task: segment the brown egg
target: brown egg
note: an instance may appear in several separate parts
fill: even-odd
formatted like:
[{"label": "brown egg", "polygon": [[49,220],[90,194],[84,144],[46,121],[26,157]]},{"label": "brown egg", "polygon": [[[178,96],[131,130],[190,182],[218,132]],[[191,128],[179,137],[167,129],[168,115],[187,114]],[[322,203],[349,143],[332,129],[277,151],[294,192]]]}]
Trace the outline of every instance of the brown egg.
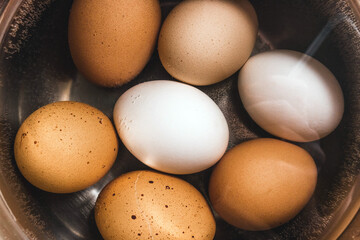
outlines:
[{"label": "brown egg", "polygon": [[281,225],[287,222],[298,214],[308,202],[314,191],[317,180],[317,168],[311,156],[303,149],[290,143],[274,139],[258,139],[241,143],[226,153],[215,168],[211,176],[209,187],[210,200],[216,212],[227,222],[239,228],[246,230],[267,230]]},{"label": "brown egg", "polygon": [[161,28],[158,44],[158,50],[160,59],[165,69],[175,78],[184,82],[195,85],[207,85],[216,83],[225,79],[239,70],[249,57],[253,49],[257,34],[258,26],[257,17],[254,9],[248,0],[226,0],[202,1],[186,0],[177,5],[170,13],[165,20]]},{"label": "brown egg", "polygon": [[81,73],[89,80],[97,84],[110,87],[121,85],[130,81],[140,73],[152,55],[160,26],[161,18],[161,12],[158,0],[85,0],[74,0],[69,18],[68,33],[68,37],[71,54],[74,62]]},{"label": "brown egg", "polygon": [[55,102],[40,108],[31,114],[22,124],[16,136],[14,148],[16,162],[20,171],[28,181],[37,187],[48,192],[59,193],[68,193],[81,190],[95,183],[106,174],[113,164],[116,158],[118,150],[118,142],[115,130],[111,122],[106,115],[97,109],[86,104],[77,102]]},{"label": "brown egg", "polygon": [[150,171],[133,171],[125,174],[114,180],[105,187],[100,194],[96,203],[95,210],[95,220],[100,232],[105,240],[114,239],[132,240],[137,239],[171,239],[173,240],[192,239],[213,240],[216,228],[214,218],[208,205],[202,194],[191,185],[185,181],[171,176]]}]

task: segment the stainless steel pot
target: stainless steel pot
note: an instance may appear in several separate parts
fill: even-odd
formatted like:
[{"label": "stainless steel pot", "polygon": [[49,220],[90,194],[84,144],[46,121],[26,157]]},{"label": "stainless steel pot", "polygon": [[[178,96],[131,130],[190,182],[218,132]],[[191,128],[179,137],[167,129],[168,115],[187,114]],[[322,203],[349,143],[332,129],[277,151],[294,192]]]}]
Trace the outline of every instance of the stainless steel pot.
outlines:
[{"label": "stainless steel pot", "polygon": [[[61,100],[72,100],[84,102],[100,109],[111,118],[112,109],[116,100],[126,89],[140,82],[156,79],[172,79],[162,67],[156,52],[142,73],[130,83],[120,88],[112,89],[101,88],[88,82],[77,72],[70,55],[67,42],[67,21],[72,0],[0,0],[0,175],[0,239],[102,239],[94,222],[93,209],[98,193],[106,183],[122,173],[137,169],[147,169],[128,152],[124,146],[120,146],[118,158],[113,168],[101,181],[85,190],[71,194],[53,194],[42,191],[32,186],[21,176],[14,161],[13,144],[16,132],[22,122],[31,112],[48,103]],[[316,190],[310,202],[297,217],[284,225],[270,231],[258,232],[248,232],[232,227],[217,217],[217,230],[216,239],[336,239],[344,231],[359,209],[360,203],[360,25],[360,0],[262,0],[254,0],[253,4],[258,14],[260,29],[254,53],[275,48],[285,48],[309,53],[326,65],[335,75],[339,81],[344,92],[345,100],[345,114],[340,126],[329,136],[319,141],[299,144],[309,151],[315,159],[319,170],[319,178]],[[256,125],[245,112],[236,89],[236,74],[221,83],[200,88],[218,103],[228,120],[231,132],[229,148],[247,139],[270,136]],[[211,169],[202,173],[180,176],[191,183],[207,197],[207,185]],[[359,215],[340,239],[360,239]],[[178,1],[160,0],[164,17]]]}]

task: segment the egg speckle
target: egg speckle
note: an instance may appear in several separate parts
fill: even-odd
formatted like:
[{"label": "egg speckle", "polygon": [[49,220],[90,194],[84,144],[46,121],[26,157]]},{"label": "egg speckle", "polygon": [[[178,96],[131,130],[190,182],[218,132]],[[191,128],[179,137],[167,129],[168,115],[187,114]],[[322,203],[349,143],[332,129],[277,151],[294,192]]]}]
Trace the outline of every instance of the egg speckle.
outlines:
[{"label": "egg speckle", "polygon": [[96,223],[104,239],[179,239],[213,239],[215,234],[215,221],[211,211],[204,197],[191,185],[185,181],[171,176],[150,171],[134,171],[122,175],[108,184],[101,192],[96,202],[95,211],[95,217]]},{"label": "egg speckle", "polygon": [[227,222],[237,227],[245,230],[258,231],[267,230],[281,225],[287,222],[296,216],[304,207],[308,202],[314,192],[317,180],[317,169],[313,159],[305,150],[293,144],[275,139],[260,138],[242,143],[236,146],[226,153],[215,168],[211,176],[209,186],[209,194],[212,205],[217,213]]},{"label": "egg speckle", "polygon": [[97,109],[86,104],[77,102],[65,101],[67,102],[57,102],[49,104],[40,108],[31,114],[22,124],[17,133],[14,146],[15,155],[15,159],[20,171],[28,181],[37,187],[48,192],[59,193],[68,193],[81,190],[95,183],[103,177],[112,166],[116,158],[118,150],[118,142],[115,130],[111,122],[106,115]]}]

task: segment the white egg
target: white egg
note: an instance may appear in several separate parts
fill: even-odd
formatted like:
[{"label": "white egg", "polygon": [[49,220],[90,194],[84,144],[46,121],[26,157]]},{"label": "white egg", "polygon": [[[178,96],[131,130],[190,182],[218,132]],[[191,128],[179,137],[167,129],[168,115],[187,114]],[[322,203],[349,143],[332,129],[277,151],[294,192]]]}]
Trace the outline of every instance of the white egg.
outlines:
[{"label": "white egg", "polygon": [[238,84],[238,88],[240,96],[245,108],[253,120],[262,128],[272,134],[285,139],[300,142],[305,142],[317,140],[328,135],[337,127],[341,120],[344,110],[344,100],[341,88],[335,77],[325,66],[315,59],[302,53],[288,50],[275,50],[258,54],[250,58],[239,73]]},{"label": "white egg", "polygon": [[158,80],[139,84],[126,91],[116,102],[114,110],[114,120],[116,128],[123,143],[133,155],[145,164],[155,169],[172,174],[189,174],[204,170],[215,164],[222,156],[226,150],[229,138],[229,131],[225,117],[215,102],[203,92],[196,88],[189,85],[173,81],[163,80]]}]

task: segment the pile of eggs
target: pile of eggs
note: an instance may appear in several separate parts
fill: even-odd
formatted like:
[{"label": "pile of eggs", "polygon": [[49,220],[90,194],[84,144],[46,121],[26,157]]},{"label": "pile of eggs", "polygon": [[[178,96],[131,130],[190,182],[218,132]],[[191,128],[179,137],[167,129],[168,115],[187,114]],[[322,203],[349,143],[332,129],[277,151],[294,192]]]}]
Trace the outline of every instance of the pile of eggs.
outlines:
[{"label": "pile of eggs", "polygon": [[[110,169],[117,158],[119,139],[136,158],[155,170],[128,172],[111,181],[100,193],[95,206],[95,219],[101,235],[106,239],[214,239],[216,229],[212,209],[228,223],[243,230],[260,231],[280,226],[295,217],[312,197],[317,181],[317,168],[311,154],[292,142],[308,142],[318,140],[330,134],[340,123],[344,109],[344,100],[341,88],[333,74],[320,62],[308,55],[290,50],[274,50],[257,54],[250,57],[257,37],[258,25],[256,13],[248,0],[183,1],[174,8],[162,23],[160,7],[158,0],[125,1],[109,0],[74,0],[69,20],[69,45],[73,60],[78,69],[89,81],[104,87],[120,87],[133,79],[143,70],[156,48],[164,69],[176,80],[155,80],[137,84],[122,94],[114,105],[113,122],[99,110],[84,103],[67,101],[51,103],[38,109],[23,122],[16,136],[14,148],[17,166],[25,178],[35,186],[45,191],[56,193],[69,193],[82,190],[99,181]],[[223,113],[213,100],[195,86],[215,84],[238,72],[238,92],[246,111],[259,126],[277,138],[260,138],[243,142],[228,151],[229,129]],[[213,166],[208,188],[209,203],[194,186],[174,175],[198,173]]]}]

